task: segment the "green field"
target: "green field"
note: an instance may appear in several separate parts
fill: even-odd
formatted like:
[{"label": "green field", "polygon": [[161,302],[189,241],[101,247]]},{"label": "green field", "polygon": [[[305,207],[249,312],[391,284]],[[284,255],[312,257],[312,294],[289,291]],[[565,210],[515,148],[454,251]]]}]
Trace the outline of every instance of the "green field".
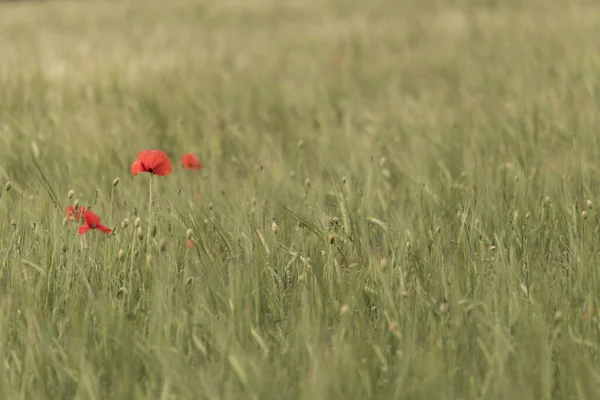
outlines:
[{"label": "green field", "polygon": [[[267,0],[192,1],[14,2],[0,4],[0,400],[8,399],[449,399],[596,399],[600,390],[600,238],[600,7],[585,1],[461,1],[353,0],[276,2]],[[173,170],[168,176],[131,175],[130,168],[139,150],[162,149],[172,160]],[[77,232],[82,223],[64,218],[67,205],[90,207],[113,232]],[[179,160],[186,151],[197,154],[204,166],[201,171],[183,170]]]}]

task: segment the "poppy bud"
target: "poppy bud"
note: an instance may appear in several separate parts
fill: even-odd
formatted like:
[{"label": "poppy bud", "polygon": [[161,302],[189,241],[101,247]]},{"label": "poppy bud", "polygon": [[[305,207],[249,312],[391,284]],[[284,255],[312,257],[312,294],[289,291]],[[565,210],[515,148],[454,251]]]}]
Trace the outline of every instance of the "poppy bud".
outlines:
[{"label": "poppy bud", "polygon": [[70,190],[68,193],[68,199],[72,199],[73,198],[75,193],[74,190]]},{"label": "poppy bud", "polygon": [[189,241],[192,238],[193,234],[193,233],[192,229],[188,229],[186,233],[186,237]]},{"label": "poppy bud", "polygon": [[122,298],[128,294],[128,290],[124,287],[122,287],[118,290],[117,297],[118,299]]},{"label": "poppy bud", "polygon": [[16,229],[16,221],[13,219],[12,218],[10,223],[13,229]]},{"label": "poppy bud", "polygon": [[274,234],[277,234],[278,228],[278,226],[274,220],[273,219],[272,226],[272,230]]},{"label": "poppy bud", "polygon": [[549,196],[546,196],[545,199],[545,204],[548,205],[551,203],[551,200]]},{"label": "poppy bud", "polygon": [[307,190],[310,189],[311,183],[310,179],[308,178],[306,178],[305,182],[305,186]]},{"label": "poppy bud", "polygon": [[333,224],[338,225],[339,225],[339,219],[336,217],[335,216],[332,220]]},{"label": "poppy bud", "polygon": [[211,210],[212,212],[213,208],[213,203],[211,202],[209,202],[208,206],[209,210]]},{"label": "poppy bud", "polygon": [[140,227],[141,223],[141,219],[138,217],[137,217],[134,222],[134,226],[137,228]]},{"label": "poppy bud", "polygon": [[299,149],[303,149],[304,147],[304,142],[305,141],[301,140],[298,143],[298,147]]},{"label": "poppy bud", "polygon": [[66,244],[63,244],[62,249],[63,252],[67,252],[68,248]]},{"label": "poppy bud", "polygon": [[588,215],[588,212],[585,210],[583,210],[581,216],[582,214],[582,217],[584,220],[587,219]]},{"label": "poppy bud", "polygon": [[119,184],[120,180],[118,177],[114,179],[113,182],[113,187],[115,187]]},{"label": "poppy bud", "polygon": [[129,220],[126,218],[122,221],[121,226],[122,230],[123,229],[127,228],[129,224]]},{"label": "poppy bud", "polygon": [[380,261],[380,267],[382,270],[386,270],[388,266],[388,259],[385,257],[383,257]]},{"label": "poppy bud", "polygon": [[7,191],[8,193],[11,189],[12,188],[11,183],[12,182],[8,181],[5,186],[6,193]]},{"label": "poppy bud", "polygon": [[164,253],[166,250],[166,244],[167,246],[166,240],[165,238],[161,238],[159,242],[159,250]]},{"label": "poppy bud", "polygon": [[156,225],[153,225],[153,226],[150,233],[151,237],[155,237],[157,233],[157,229]]},{"label": "poppy bud", "polygon": [[62,222],[63,224],[63,226],[67,226],[68,222],[68,218],[64,218]]},{"label": "poppy bud", "polygon": [[346,304],[342,305],[340,308],[339,314],[340,312],[340,316],[342,316],[349,312],[350,310],[349,306]]},{"label": "poppy bud", "polygon": [[187,284],[189,285],[193,283],[194,279],[193,277],[189,277],[187,280]]},{"label": "poppy bud", "polygon": [[348,179],[344,176],[343,178],[342,176],[342,184],[346,184],[347,180]]},{"label": "poppy bud", "polygon": [[335,242],[335,235],[333,234],[331,234],[329,238],[329,240],[330,244],[334,244]]},{"label": "poppy bud", "polygon": [[119,261],[123,261],[125,256],[125,253],[123,249],[120,249],[118,252],[117,258]]},{"label": "poppy bud", "polygon": [[137,236],[140,241],[142,241],[144,237],[144,235],[143,230],[139,227],[138,226],[137,232]]},{"label": "poppy bud", "polygon": [[79,206],[79,202],[78,199],[76,199],[73,204],[74,211],[75,210],[77,210]]},{"label": "poppy bud", "polygon": [[593,204],[591,200],[589,198],[586,203],[588,209],[589,209],[593,208]]}]

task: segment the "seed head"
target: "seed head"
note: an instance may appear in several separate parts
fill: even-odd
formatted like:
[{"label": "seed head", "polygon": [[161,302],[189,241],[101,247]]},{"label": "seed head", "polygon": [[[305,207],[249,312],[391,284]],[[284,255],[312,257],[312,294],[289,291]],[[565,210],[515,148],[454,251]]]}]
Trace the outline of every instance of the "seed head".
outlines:
[{"label": "seed head", "polygon": [[12,186],[10,181],[8,181],[5,185],[5,191],[8,192],[11,190]]},{"label": "seed head", "polygon": [[117,257],[118,261],[123,261],[125,256],[125,253],[123,249],[120,249],[118,252]]},{"label": "seed head", "polygon": [[186,237],[188,240],[192,240],[191,239],[193,235],[193,233],[192,229],[188,229],[186,233]]},{"label": "seed head", "polygon": [[70,190],[68,193],[68,199],[72,199],[73,198],[75,193],[74,190]]},{"label": "seed head", "polygon": [[142,241],[144,237],[144,233],[141,227],[138,227],[137,230],[137,236],[140,241]]},{"label": "seed head", "polygon": [[550,205],[551,204],[551,200],[549,196],[546,196],[545,199],[545,201],[544,201],[546,205]]},{"label": "seed head", "polygon": [[137,217],[134,222],[134,226],[137,228],[139,228],[141,225],[141,219],[138,217]]},{"label": "seed head", "polygon": [[119,184],[120,180],[118,177],[114,179],[112,185],[114,186],[112,187],[116,187]]},{"label": "seed head", "polygon": [[121,228],[124,229],[128,227],[129,223],[128,217],[127,219],[126,217],[122,222],[121,224]]},{"label": "seed head", "polygon": [[166,244],[167,246],[166,240],[165,238],[161,238],[159,242],[159,248],[160,252],[164,253],[166,250]]},{"label": "seed head", "polygon": [[272,230],[274,234],[277,234],[278,228],[278,226],[274,220],[272,222]]}]

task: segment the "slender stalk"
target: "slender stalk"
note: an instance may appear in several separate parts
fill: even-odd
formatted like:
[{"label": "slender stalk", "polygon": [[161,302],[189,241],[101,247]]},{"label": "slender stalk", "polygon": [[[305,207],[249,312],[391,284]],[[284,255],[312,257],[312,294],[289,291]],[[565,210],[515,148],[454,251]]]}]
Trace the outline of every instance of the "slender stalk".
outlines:
[{"label": "slender stalk", "polygon": [[152,207],[152,190],[153,174],[150,174],[149,187],[149,203],[148,212],[147,233],[147,252],[151,251],[150,250],[150,235],[151,229]]}]

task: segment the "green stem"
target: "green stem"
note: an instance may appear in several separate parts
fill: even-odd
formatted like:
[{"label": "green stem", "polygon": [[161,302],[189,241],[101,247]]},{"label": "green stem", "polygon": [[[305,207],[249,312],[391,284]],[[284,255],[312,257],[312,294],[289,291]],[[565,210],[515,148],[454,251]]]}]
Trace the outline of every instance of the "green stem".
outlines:
[{"label": "green stem", "polygon": [[153,174],[150,174],[149,189],[149,210],[147,226],[147,251],[149,255],[150,247],[150,235],[151,229],[152,207],[152,188]]}]

